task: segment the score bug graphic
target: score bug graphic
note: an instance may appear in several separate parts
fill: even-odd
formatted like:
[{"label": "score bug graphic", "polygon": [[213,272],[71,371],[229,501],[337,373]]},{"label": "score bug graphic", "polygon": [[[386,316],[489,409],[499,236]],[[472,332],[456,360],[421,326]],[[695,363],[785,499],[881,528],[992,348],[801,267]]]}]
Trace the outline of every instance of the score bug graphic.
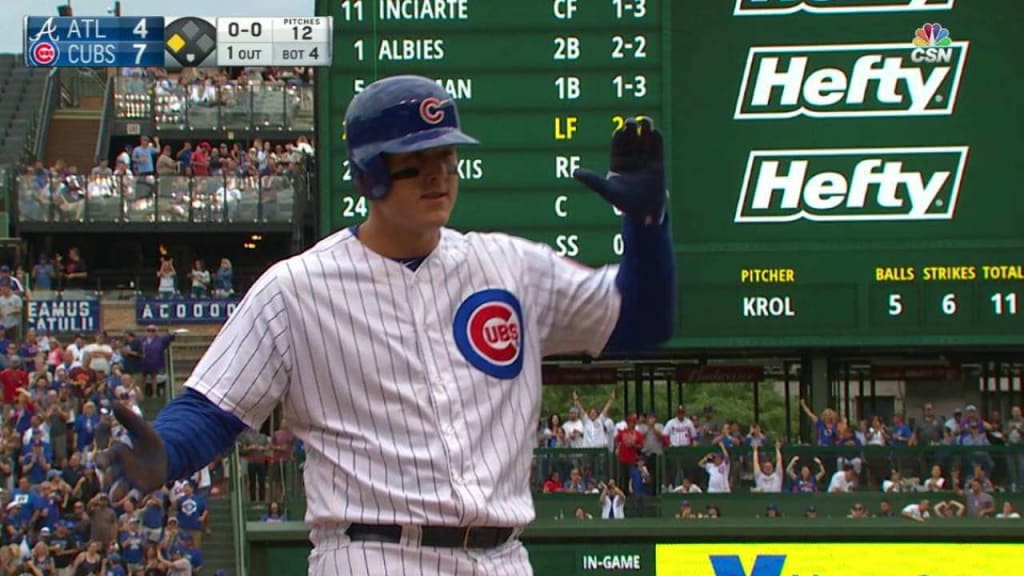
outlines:
[{"label": "score bug graphic", "polygon": [[523,327],[521,307],[517,298],[506,290],[488,289],[474,293],[464,300],[456,312],[453,325],[456,346],[467,361],[476,368],[495,378],[510,379],[517,377],[521,371],[523,360]]}]

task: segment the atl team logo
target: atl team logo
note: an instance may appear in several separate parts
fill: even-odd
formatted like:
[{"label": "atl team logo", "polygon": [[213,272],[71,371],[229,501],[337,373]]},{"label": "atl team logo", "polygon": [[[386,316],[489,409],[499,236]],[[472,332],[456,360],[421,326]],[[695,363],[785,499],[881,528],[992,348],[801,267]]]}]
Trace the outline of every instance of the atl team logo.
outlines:
[{"label": "atl team logo", "polygon": [[939,24],[926,24],[917,30],[912,41],[895,43],[782,46],[756,46],[750,47],[733,119],[779,119],[806,116],[816,118],[925,116],[952,115],[967,59],[969,42],[952,40],[948,31]]},{"label": "atl team logo", "polygon": [[521,307],[517,298],[508,291],[499,289],[487,289],[472,294],[459,306],[454,319],[454,337],[458,349],[471,365],[495,378],[510,379],[517,377],[521,371],[523,358],[523,328]]},{"label": "atl team logo", "polygon": [[434,97],[428,97],[423,100],[420,105],[419,110],[422,119],[429,124],[438,124],[444,120],[445,112],[443,108],[444,102],[438,98]]},{"label": "atl team logo", "polygon": [[911,221],[950,220],[954,217],[969,150],[966,146],[939,147],[865,148],[782,150],[755,150],[750,153],[734,219],[736,223],[790,222],[800,220],[822,222],[849,221]]},{"label": "atl team logo", "polygon": [[780,16],[803,12],[814,14],[884,13],[938,10],[951,10],[954,6],[955,0],[735,0],[734,16]]}]

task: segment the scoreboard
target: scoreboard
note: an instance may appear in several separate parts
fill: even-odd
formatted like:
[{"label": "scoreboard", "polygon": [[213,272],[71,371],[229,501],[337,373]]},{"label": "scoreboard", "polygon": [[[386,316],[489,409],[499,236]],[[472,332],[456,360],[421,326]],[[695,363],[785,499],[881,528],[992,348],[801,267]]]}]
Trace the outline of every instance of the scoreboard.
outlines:
[{"label": "scoreboard", "polygon": [[502,231],[549,244],[559,253],[594,266],[617,261],[623,252],[619,214],[570,177],[575,167],[606,169],[610,134],[628,115],[648,115],[665,131],[679,300],[672,349],[689,350],[826,348],[1023,346],[1024,338],[1024,190],[1016,173],[1024,154],[1024,54],[1013,37],[1024,17],[1020,0],[529,0],[317,0],[317,14],[340,23],[333,33],[334,62],[318,82],[319,146],[324,234],[363,220],[369,207],[353,190],[344,148],[344,112],[351,97],[376,78],[399,73],[421,74],[436,80],[458,100],[465,130],[482,144],[460,150],[460,196],[450,224],[457,229]]},{"label": "scoreboard", "polygon": [[191,17],[173,18],[151,17],[29,17],[24,18],[24,44],[25,64],[29,67],[161,67],[179,69],[184,67],[255,66],[330,66],[333,24],[330,17],[231,18]]}]

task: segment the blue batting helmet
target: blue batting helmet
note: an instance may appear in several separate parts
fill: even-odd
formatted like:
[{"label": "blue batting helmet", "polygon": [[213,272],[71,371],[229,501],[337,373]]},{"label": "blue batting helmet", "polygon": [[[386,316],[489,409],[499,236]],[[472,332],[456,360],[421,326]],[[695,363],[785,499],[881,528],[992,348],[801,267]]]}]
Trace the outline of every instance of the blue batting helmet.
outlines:
[{"label": "blue batting helmet", "polygon": [[477,140],[460,131],[457,108],[454,99],[434,81],[420,76],[402,75],[381,79],[369,85],[352,100],[347,110],[345,121],[347,152],[353,179],[359,192],[371,200],[383,198],[390,188],[391,178],[382,155],[411,152],[448,145],[477,144]]}]

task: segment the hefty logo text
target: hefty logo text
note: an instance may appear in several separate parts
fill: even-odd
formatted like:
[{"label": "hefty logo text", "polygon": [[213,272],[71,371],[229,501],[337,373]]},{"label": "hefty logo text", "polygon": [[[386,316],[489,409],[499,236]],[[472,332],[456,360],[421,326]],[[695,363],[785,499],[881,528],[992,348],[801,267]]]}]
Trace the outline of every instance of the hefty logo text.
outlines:
[{"label": "hefty logo text", "polygon": [[969,150],[965,147],[873,148],[853,149],[781,150],[756,150],[750,152],[734,219],[736,223],[792,222],[797,220],[822,221],[913,221],[953,219]]},{"label": "hefty logo text", "polygon": [[734,114],[734,119],[768,119],[791,118],[803,115],[811,117],[875,117],[949,115],[953,112],[970,42],[957,40],[943,47],[915,47],[911,43],[750,47]]},{"label": "hefty logo text", "polygon": [[896,12],[951,10],[954,6],[956,0],[735,0],[734,15],[741,16],[783,16],[803,11],[813,14],[883,13]]}]

